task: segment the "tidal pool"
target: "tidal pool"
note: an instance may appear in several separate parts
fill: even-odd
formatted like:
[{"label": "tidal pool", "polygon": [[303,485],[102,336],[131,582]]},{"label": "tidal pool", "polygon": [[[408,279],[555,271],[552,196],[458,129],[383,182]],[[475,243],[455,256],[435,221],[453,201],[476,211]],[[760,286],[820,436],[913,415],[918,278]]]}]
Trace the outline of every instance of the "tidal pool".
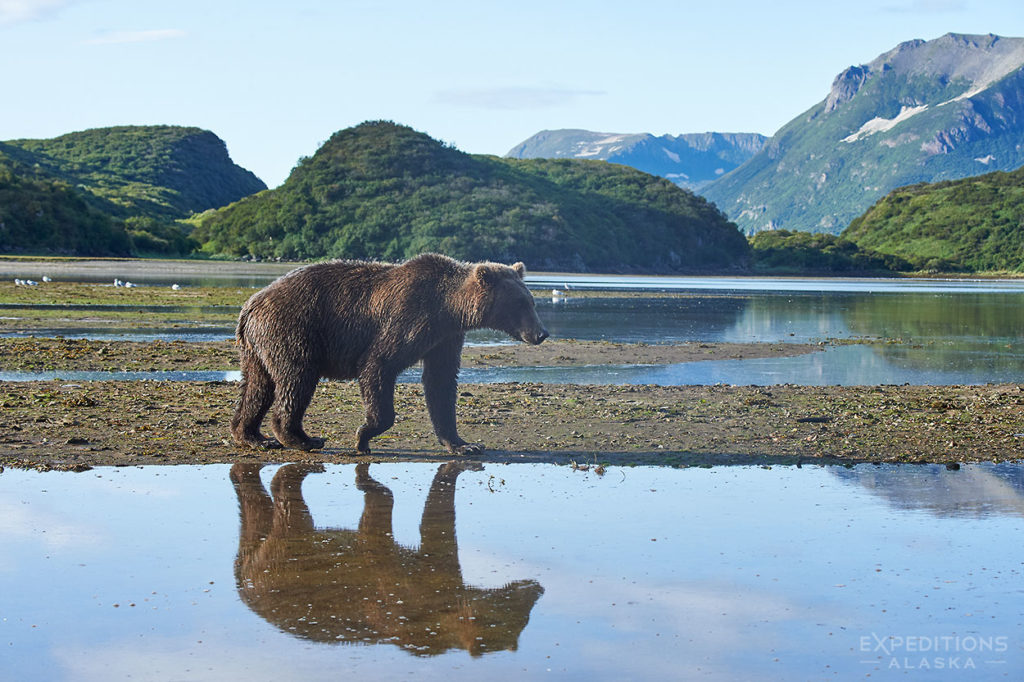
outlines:
[{"label": "tidal pool", "polygon": [[393,464],[99,468],[77,474],[7,470],[0,474],[0,645],[0,679],[100,680],[245,679],[505,679],[550,676],[561,679],[798,679],[948,675],[952,679],[1018,679],[1024,669],[1024,465],[893,466],[678,469],[610,467],[602,474],[548,464]]}]

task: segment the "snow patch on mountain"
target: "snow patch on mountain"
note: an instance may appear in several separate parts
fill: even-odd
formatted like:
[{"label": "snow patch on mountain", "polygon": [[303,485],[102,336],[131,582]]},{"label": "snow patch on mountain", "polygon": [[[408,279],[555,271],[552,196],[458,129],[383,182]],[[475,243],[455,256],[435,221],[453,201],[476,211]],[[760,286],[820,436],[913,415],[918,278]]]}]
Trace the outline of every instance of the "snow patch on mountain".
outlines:
[{"label": "snow patch on mountain", "polygon": [[921,113],[928,109],[927,104],[913,107],[903,106],[900,112],[896,117],[889,119],[878,117],[872,119],[864,123],[858,131],[844,138],[842,142],[852,143],[862,138],[879,132],[883,132],[891,129],[900,123],[909,119],[916,115]]}]

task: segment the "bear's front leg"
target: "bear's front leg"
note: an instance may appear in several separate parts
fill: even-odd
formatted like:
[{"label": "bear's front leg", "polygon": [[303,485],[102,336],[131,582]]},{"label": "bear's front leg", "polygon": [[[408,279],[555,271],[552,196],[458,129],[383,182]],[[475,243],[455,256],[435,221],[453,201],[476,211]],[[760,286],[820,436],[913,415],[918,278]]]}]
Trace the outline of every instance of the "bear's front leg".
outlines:
[{"label": "bear's front leg", "polygon": [[484,451],[481,445],[467,442],[458,435],[456,424],[457,379],[464,337],[460,335],[452,339],[437,345],[423,357],[423,367],[422,382],[429,415],[439,442],[451,452],[460,455],[480,455]]},{"label": "bear's front leg", "polygon": [[369,366],[360,375],[359,382],[365,409],[365,422],[357,430],[357,451],[363,455],[370,455],[369,440],[384,432],[394,424],[395,417],[394,404],[394,393],[397,374],[380,367]]}]

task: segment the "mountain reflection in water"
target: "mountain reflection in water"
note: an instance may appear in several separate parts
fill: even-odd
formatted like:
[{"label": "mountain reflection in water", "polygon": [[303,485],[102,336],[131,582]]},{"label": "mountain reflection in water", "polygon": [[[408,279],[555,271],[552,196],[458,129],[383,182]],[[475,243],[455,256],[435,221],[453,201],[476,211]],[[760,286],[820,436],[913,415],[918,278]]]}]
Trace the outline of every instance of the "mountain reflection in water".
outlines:
[{"label": "mountain reflection in water", "polygon": [[324,643],[390,643],[419,656],[434,656],[452,649],[465,649],[474,657],[493,651],[517,649],[519,637],[528,622],[531,610],[544,590],[535,580],[520,580],[492,590],[467,586],[462,579],[455,528],[455,483],[460,472],[481,466],[477,463],[450,462],[439,466],[427,497],[420,526],[421,545],[417,550],[395,542],[392,529],[393,493],[369,475],[369,463],[356,465],[356,485],[364,494],[364,509],[357,529],[317,528],[300,490],[307,474],[324,471],[321,465],[285,464],[273,477],[269,496],[260,480],[260,464],[234,464],[230,475],[238,496],[241,526],[235,573],[240,598],[253,611],[283,631],[302,638]]},{"label": "mountain reflection in water", "polygon": [[994,516],[1024,516],[1024,469],[1019,464],[1004,463],[1000,464],[974,464],[952,471],[941,465],[857,467],[852,469],[834,468],[829,472],[846,483],[859,485],[897,509],[924,511],[941,517],[964,518]]}]

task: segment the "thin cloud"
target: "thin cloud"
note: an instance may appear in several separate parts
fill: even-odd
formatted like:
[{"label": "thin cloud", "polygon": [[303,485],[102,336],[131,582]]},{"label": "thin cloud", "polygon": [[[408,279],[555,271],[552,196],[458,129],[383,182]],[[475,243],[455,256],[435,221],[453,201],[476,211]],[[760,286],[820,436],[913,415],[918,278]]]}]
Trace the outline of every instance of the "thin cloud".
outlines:
[{"label": "thin cloud", "polygon": [[43,18],[52,15],[71,3],[71,0],[0,0],[0,26],[7,26]]},{"label": "thin cloud", "polygon": [[156,29],[152,30],[110,32],[84,42],[87,45],[102,45],[123,44],[152,42],[182,38],[187,34],[183,31],[176,29]]},{"label": "thin cloud", "polygon": [[552,108],[570,103],[582,97],[600,96],[607,93],[601,91],[560,88],[512,87],[490,88],[446,90],[435,92],[434,100],[441,103],[463,107],[494,110],[518,110]]},{"label": "thin cloud", "polygon": [[885,10],[889,12],[899,13],[936,14],[963,11],[967,9],[967,3],[962,0],[909,0],[909,1],[887,6]]}]

